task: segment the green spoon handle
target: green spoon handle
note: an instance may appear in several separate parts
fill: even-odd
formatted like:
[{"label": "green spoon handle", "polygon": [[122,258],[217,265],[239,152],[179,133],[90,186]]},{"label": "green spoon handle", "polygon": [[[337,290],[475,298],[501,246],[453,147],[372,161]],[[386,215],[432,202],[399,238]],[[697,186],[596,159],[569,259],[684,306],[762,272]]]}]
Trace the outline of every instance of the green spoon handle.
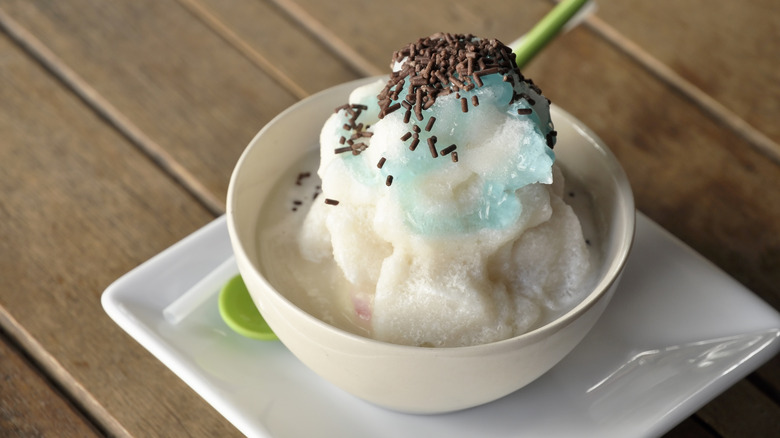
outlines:
[{"label": "green spoon handle", "polygon": [[566,0],[561,2],[539,21],[526,35],[522,40],[519,47],[515,48],[516,60],[517,66],[521,69],[553,39],[561,30],[565,25],[589,0]]}]

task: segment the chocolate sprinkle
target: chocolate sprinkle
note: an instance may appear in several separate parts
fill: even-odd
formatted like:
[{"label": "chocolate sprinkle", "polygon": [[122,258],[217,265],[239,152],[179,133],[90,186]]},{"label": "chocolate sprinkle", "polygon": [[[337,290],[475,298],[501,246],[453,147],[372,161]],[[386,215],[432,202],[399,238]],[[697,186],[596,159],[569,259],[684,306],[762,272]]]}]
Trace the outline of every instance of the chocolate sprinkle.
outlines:
[{"label": "chocolate sprinkle", "polygon": [[309,172],[302,172],[298,174],[295,184],[300,186],[302,183],[303,179],[307,178],[311,176],[311,173]]},{"label": "chocolate sprinkle", "polygon": [[386,161],[386,159],[385,157],[381,157],[377,164],[377,168],[381,169],[384,165]]},{"label": "chocolate sprinkle", "polygon": [[473,95],[471,99],[472,103],[473,106],[476,107],[479,105],[479,100],[477,95]]},{"label": "chocolate sprinkle", "polygon": [[[367,105],[357,104],[346,104],[336,108],[334,112],[344,111],[349,117],[348,122],[341,127],[345,130],[350,132],[350,139],[343,135],[339,139],[339,144],[346,144],[347,146],[335,149],[335,153],[338,154],[346,152],[350,152],[354,155],[358,155],[368,147],[368,144],[361,142],[355,142],[355,140],[363,138],[369,138],[373,136],[373,132],[367,131],[368,126],[358,122],[358,119],[364,110],[368,109]],[[401,104],[393,105],[393,111],[399,109]]]},{"label": "chocolate sprinkle", "polygon": [[432,116],[429,120],[425,128],[425,131],[430,131],[434,124],[436,120],[436,118]]},{"label": "chocolate sprinkle", "polygon": [[419,88],[416,90],[415,97],[415,104],[414,108],[415,114],[418,120],[420,121],[423,119],[422,112],[422,90],[423,89]]},{"label": "chocolate sprinkle", "polygon": [[461,98],[461,108],[462,112],[467,113],[468,111],[468,103],[466,98],[464,97],[465,98]]},{"label": "chocolate sprinkle", "polygon": [[451,158],[454,163],[458,162],[458,155],[457,151],[453,151],[451,154]]},{"label": "chocolate sprinkle", "polygon": [[405,141],[409,139],[412,135],[412,133],[410,132],[406,132],[400,139],[401,141]]},{"label": "chocolate sprinkle", "polygon": [[353,143],[351,147],[353,155],[357,155],[365,150],[369,146],[364,143]]},{"label": "chocolate sprinkle", "polygon": [[334,206],[339,204],[339,201],[333,199],[327,198],[323,201],[327,204],[330,205],[334,205]]},{"label": "chocolate sprinkle", "polygon": [[388,175],[386,179],[386,186],[390,187],[393,181],[393,177],[392,175]]},{"label": "chocolate sprinkle", "polygon": [[428,138],[427,142],[429,147],[430,152],[433,158],[437,158],[438,156],[435,145],[437,140],[437,136],[433,136],[429,138]]},{"label": "chocolate sprinkle", "polygon": [[481,75],[479,74],[474,74],[473,77],[474,82],[478,87],[482,87],[484,85],[481,79]]},{"label": "chocolate sprinkle", "polygon": [[461,89],[464,88],[465,84],[454,77],[453,76],[449,76],[449,81],[455,85],[456,87],[457,85],[457,89]]},{"label": "chocolate sprinkle", "polygon": [[521,108],[517,110],[517,113],[520,115],[527,115],[532,114],[533,110],[529,108]]},{"label": "chocolate sprinkle", "polygon": [[401,104],[400,103],[396,103],[390,106],[386,109],[384,114],[386,115],[391,113],[397,110],[401,107]]},{"label": "chocolate sprinkle", "polygon": [[451,145],[441,150],[441,155],[447,155],[455,150],[457,146],[454,144]]},{"label": "chocolate sprinkle", "polygon": [[554,147],[555,141],[557,135],[557,131],[553,130],[548,133],[545,138],[546,138],[546,145],[552,149]]}]

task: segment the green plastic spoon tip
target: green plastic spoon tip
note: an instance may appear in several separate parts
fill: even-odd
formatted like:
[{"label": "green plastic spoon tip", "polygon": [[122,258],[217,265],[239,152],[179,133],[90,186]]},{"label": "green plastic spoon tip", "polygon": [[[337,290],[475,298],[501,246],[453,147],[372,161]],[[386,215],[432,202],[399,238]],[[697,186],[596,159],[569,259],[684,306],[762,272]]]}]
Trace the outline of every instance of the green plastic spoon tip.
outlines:
[{"label": "green plastic spoon tip", "polygon": [[514,49],[517,66],[521,69],[553,39],[561,30],[565,25],[589,0],[566,0],[561,2],[539,21],[526,35],[522,40],[519,46]]},{"label": "green plastic spoon tip", "polygon": [[220,292],[219,299],[219,311],[222,318],[229,327],[237,333],[248,338],[269,341],[278,339],[266,322],[256,307],[241,276],[237,275],[228,281],[223,287]]}]

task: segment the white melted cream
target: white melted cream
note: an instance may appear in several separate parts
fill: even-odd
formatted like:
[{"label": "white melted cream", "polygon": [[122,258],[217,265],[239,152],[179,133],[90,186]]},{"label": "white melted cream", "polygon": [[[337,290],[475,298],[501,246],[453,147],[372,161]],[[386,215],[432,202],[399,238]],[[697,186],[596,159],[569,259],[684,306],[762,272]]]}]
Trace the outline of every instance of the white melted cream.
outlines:
[{"label": "white melted cream", "polygon": [[[471,299],[480,310],[469,315],[468,309],[448,309],[453,297],[435,297],[442,291],[447,292],[447,286],[432,294],[423,294],[419,302],[395,304],[406,298],[383,297],[390,314],[375,310],[375,286],[350,282],[332,255],[314,261],[302,254],[299,242],[306,218],[314,204],[319,208],[343,209],[345,205],[325,205],[317,172],[319,164],[319,151],[314,149],[280,178],[262,209],[264,213],[258,223],[258,232],[261,269],[272,285],[293,303],[320,320],[351,333],[400,344],[450,347],[490,342],[522,334],[548,323],[570,310],[584,298],[592,287],[600,267],[599,231],[595,226],[592,199],[576,180],[566,179],[560,199],[572,208],[579,221],[590,267],[571,298],[551,296],[543,285],[524,284],[528,279],[545,278],[545,284],[554,285],[566,280],[566,270],[546,276],[548,270],[568,254],[566,247],[546,248],[552,242],[559,246],[568,244],[556,241],[554,224],[546,231],[527,238],[512,264],[493,264],[487,266],[486,283],[498,291],[469,290],[469,284],[454,285],[453,294],[462,294],[457,303],[469,303]],[[345,235],[354,240],[355,257],[372,257],[372,247],[365,245],[377,236],[360,235],[372,231],[364,229],[350,229]],[[393,309],[410,309],[417,315],[392,315]],[[467,323],[454,327],[449,323],[455,314]],[[488,260],[508,260],[505,256],[494,256]],[[415,299],[414,292],[404,295]],[[466,247],[462,250],[467,255],[470,248]],[[382,258],[388,254],[373,254]],[[445,273],[440,280],[446,282]]]}]

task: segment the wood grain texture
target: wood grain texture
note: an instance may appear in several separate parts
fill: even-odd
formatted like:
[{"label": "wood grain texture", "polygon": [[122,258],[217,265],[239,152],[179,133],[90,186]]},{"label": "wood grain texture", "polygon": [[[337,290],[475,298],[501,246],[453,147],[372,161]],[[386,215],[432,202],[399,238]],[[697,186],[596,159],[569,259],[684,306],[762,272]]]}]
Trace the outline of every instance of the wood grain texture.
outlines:
[{"label": "wood grain texture", "polygon": [[96,437],[101,435],[87,419],[64,397],[49,382],[0,331],[0,435],[8,437],[17,436],[46,436],[71,437]]},{"label": "wood grain texture", "polygon": [[[362,0],[347,0],[336,2],[320,2],[316,0],[271,0],[292,16],[303,14],[298,21],[303,26],[312,28],[323,38],[337,38],[337,45],[345,44],[362,59],[358,62],[374,65],[373,71],[384,73],[389,71],[393,51],[420,38],[437,32],[466,33],[497,38],[508,44],[523,34],[552,7],[545,0],[525,0],[520,6],[515,2],[491,2],[468,0],[455,2],[443,0],[372,2],[369,9]],[[317,31],[321,26],[325,31]]]},{"label": "wood grain texture", "polygon": [[780,71],[777,67],[777,43],[780,39],[780,3],[774,0],[756,0],[747,5],[742,2],[710,2],[699,0],[667,1],[660,5],[655,2],[628,2],[617,0],[599,1],[599,16],[627,37],[633,40],[657,58],[704,91],[731,109],[745,120],[780,144],[780,125],[776,122],[780,114]]},{"label": "wood grain texture", "polygon": [[98,113],[110,125],[117,130],[151,159],[167,174],[178,182],[211,211],[217,214],[224,212],[224,202],[218,198],[208,189],[187,169],[179,163],[162,147],[148,136],[101,94],[35,36],[0,9],[0,28],[21,48],[60,81],[63,86],[75,94]]},{"label": "wood grain texture", "polygon": [[59,379],[67,395],[78,397],[82,387],[125,427],[112,431],[113,418],[103,418],[104,429],[120,435],[124,429],[138,436],[173,436],[177,435],[230,436],[236,430],[108,318],[100,305],[100,294],[114,279],[211,220],[213,216],[91,110],[5,38],[0,36],[3,67],[0,71],[0,101],[0,130],[3,134],[0,162],[5,163],[0,178],[0,305],[13,314],[12,327],[4,327],[21,338],[19,344],[33,347],[28,353],[46,366],[46,373]]},{"label": "wood grain texture", "polygon": [[275,3],[289,16],[290,20],[294,22],[313,37],[328,47],[337,57],[342,59],[356,71],[359,72],[364,76],[375,76],[383,73],[383,70],[379,69],[369,60],[334,33],[316,17],[297,4],[293,1],[281,0],[270,0]]},{"label": "wood grain texture", "polygon": [[694,417],[689,417],[682,422],[669,432],[663,435],[664,438],[714,438],[720,436],[714,432],[701,421]]},{"label": "wood grain texture", "polygon": [[644,69],[664,83],[675,92],[685,97],[711,118],[725,129],[731,130],[746,141],[747,145],[754,148],[775,164],[780,165],[780,145],[743,119],[731,109],[703,91],[699,88],[653,56],[643,48],[621,34],[598,17],[592,16],[586,20],[585,25],[611,44],[619,51],[627,55]]},{"label": "wood grain texture", "polygon": [[34,35],[101,95],[194,175],[220,199],[224,200],[230,173],[242,150],[264,123],[297,100],[245,57],[176,1],[93,2],[86,0],[67,2],[35,2],[4,0],[0,4],[6,13]]},{"label": "wood grain texture", "polygon": [[[780,417],[778,413],[777,404],[744,380],[728,389],[723,396],[716,399],[700,410],[699,415],[704,421],[723,436],[730,437],[775,437],[780,431]],[[737,422],[733,419],[742,417],[750,420]],[[737,400],[741,403],[732,403],[731,400]]]},{"label": "wood grain texture", "polygon": [[291,20],[289,16],[268,2],[253,0],[178,0],[191,9],[213,29],[227,40],[229,44],[239,49],[265,71],[272,69],[277,70],[279,75],[292,82],[298,91],[290,90],[296,97],[301,98],[342,82],[363,76],[331,53],[330,49],[308,32],[302,31]]}]

